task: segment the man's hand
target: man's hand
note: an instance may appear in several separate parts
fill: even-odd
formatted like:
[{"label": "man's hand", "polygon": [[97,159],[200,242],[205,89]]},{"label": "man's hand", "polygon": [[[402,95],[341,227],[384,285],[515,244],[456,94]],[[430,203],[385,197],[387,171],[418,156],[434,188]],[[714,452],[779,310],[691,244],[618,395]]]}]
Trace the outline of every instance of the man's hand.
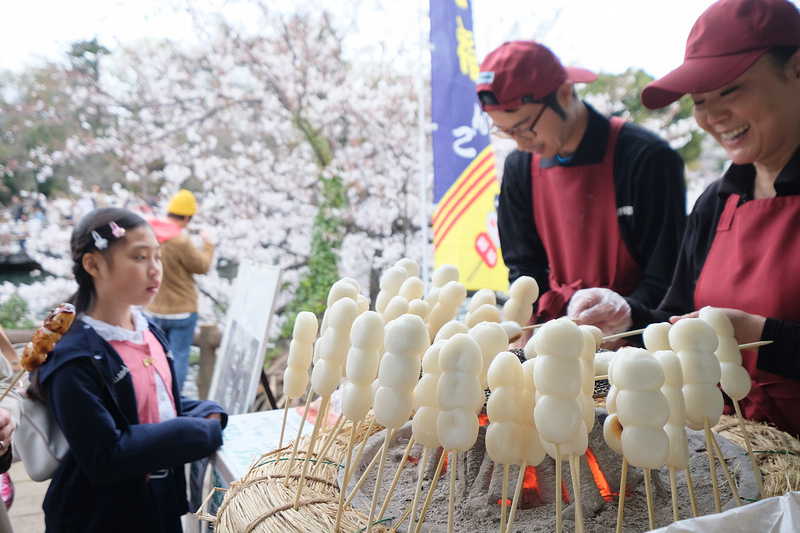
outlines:
[{"label": "man's hand", "polygon": [[579,324],[593,325],[601,329],[605,336],[628,331],[632,325],[631,308],[627,301],[621,296],[612,290],[603,288],[588,288],[577,291],[571,298],[567,308],[567,316],[573,319]]}]

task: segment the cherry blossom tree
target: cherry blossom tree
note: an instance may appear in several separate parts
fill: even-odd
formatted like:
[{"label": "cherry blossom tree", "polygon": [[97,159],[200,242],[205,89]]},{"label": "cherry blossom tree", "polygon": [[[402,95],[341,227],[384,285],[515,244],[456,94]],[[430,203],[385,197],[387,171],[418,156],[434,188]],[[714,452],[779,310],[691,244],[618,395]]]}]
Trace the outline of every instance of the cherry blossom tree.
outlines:
[{"label": "cherry blossom tree", "polygon": [[[297,286],[320,280],[323,284],[310,294],[314,306],[339,276],[355,277],[366,295],[376,295],[378,273],[404,255],[418,260],[428,251],[420,239],[420,211],[432,212],[430,205],[421,205],[416,137],[417,96],[411,75],[371,56],[349,57],[344,52],[343,37],[328,13],[299,12],[284,16],[262,6],[263,31],[256,35],[241,35],[223,19],[200,46],[183,47],[171,42],[149,43],[99,62],[99,91],[79,90],[72,95],[84,106],[102,110],[103,124],[71,137],[63,150],[37,153],[34,161],[41,171],[87,157],[105,156],[119,162],[120,182],[138,194],[155,196],[157,212],[178,188],[190,188],[198,197],[197,225],[215,232],[221,262],[234,265],[244,258],[281,267],[284,286],[278,305],[279,312],[294,299]],[[201,279],[201,288],[215,299],[225,302],[230,285],[214,273]]]}]

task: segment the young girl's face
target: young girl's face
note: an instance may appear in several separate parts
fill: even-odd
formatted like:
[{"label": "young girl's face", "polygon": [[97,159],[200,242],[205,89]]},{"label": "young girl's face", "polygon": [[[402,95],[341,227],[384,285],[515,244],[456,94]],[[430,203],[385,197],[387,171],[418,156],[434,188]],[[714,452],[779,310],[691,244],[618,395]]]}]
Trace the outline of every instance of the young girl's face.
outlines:
[{"label": "young girl's face", "polygon": [[123,240],[112,247],[107,261],[101,260],[99,266],[100,276],[95,278],[95,287],[99,299],[112,298],[124,305],[144,306],[150,303],[158,291],[162,277],[161,248],[151,227],[146,224],[135,228],[127,230]]}]

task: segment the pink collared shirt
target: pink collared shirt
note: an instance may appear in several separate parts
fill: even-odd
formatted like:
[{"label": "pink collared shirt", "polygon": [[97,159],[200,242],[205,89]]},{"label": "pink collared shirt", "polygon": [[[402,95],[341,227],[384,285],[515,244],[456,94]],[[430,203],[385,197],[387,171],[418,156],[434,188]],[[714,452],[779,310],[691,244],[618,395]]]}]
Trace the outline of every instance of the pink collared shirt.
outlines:
[{"label": "pink collared shirt", "polygon": [[170,369],[163,348],[153,334],[149,330],[144,332],[145,343],[141,344],[130,341],[111,340],[110,343],[118,353],[130,371],[134,386],[140,423],[155,423],[175,418],[176,414],[174,399],[170,389],[165,385],[172,382]]}]

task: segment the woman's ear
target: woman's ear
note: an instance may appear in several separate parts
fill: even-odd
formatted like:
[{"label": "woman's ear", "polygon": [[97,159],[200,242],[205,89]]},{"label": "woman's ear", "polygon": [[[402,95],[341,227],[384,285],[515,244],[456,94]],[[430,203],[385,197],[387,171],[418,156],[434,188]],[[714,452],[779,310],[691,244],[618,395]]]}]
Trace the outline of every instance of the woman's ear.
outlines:
[{"label": "woman's ear", "polygon": [[87,273],[94,278],[95,277],[99,277],[100,273],[99,264],[100,259],[98,253],[93,252],[85,253],[82,259],[82,264]]},{"label": "woman's ear", "polygon": [[800,84],[800,49],[798,49],[790,59],[787,65],[787,74],[790,80]]}]

